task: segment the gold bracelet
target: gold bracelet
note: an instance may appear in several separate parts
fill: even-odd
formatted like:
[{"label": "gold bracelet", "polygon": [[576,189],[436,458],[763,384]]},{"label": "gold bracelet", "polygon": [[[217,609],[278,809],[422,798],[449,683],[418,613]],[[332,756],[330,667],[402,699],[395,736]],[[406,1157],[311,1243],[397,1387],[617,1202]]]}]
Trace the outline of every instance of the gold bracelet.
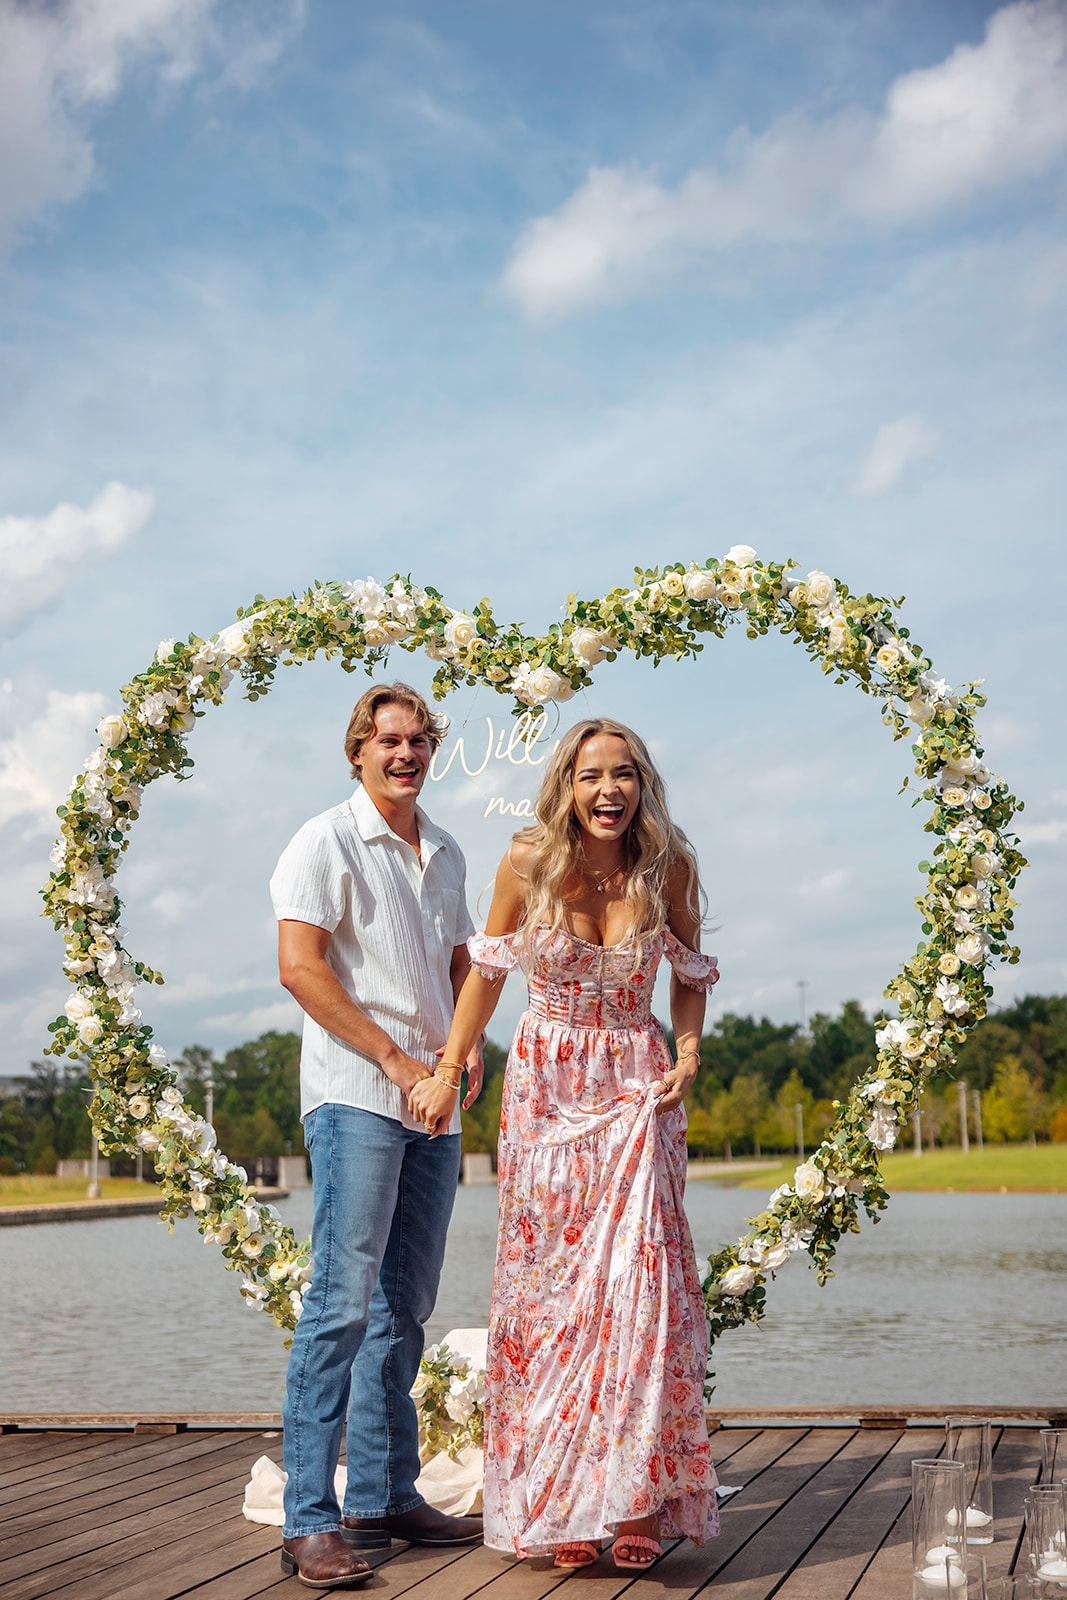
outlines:
[{"label": "gold bracelet", "polygon": [[688,1050],[677,1052],[677,1060],[681,1060],[683,1058],[689,1056],[695,1056],[699,1062],[700,1056],[699,1050],[691,1049]]},{"label": "gold bracelet", "polygon": [[435,1067],[433,1075],[448,1087],[453,1090],[457,1090],[461,1086],[462,1078],[462,1074],[454,1081],[442,1076],[439,1070]]},{"label": "gold bracelet", "polygon": [[458,1071],[461,1075],[466,1069],[465,1063],[455,1062],[442,1059],[436,1063],[434,1070],[436,1071],[437,1067],[442,1067],[446,1069]]}]

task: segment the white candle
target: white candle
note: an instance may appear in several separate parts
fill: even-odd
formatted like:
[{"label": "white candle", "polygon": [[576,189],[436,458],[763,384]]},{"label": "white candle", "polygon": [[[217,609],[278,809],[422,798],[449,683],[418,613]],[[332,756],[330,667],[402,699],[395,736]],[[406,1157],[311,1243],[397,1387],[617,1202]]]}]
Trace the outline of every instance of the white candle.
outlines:
[{"label": "white candle", "polygon": [[993,1520],[991,1515],[982,1511],[978,1507],[968,1506],[966,1513],[966,1526],[971,1527],[984,1527],[989,1525]]},{"label": "white candle", "polygon": [[950,1585],[954,1588],[967,1585],[966,1573],[958,1565],[942,1563],[938,1565],[930,1565],[921,1571],[920,1576],[924,1584],[933,1589],[946,1590]]}]

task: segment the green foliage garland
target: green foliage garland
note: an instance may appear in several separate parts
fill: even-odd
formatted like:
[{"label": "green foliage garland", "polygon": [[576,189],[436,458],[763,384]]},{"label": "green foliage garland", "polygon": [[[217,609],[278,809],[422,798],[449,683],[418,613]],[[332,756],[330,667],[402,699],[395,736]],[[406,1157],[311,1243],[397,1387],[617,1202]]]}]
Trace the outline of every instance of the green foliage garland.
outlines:
[{"label": "green foliage garland", "polygon": [[239,673],[250,700],[267,693],[279,662],[298,665],[319,655],[374,672],[394,645],[435,659],[434,695],[440,700],[461,684],[483,685],[513,698],[515,712],[563,699],[591,683],[592,668],[624,651],[654,661],[698,655],[705,639],[739,623],[753,640],[773,627],[791,636],[836,683],[851,681],[880,701],[894,739],[912,734],[921,801],[932,807],[925,826],[936,842],[923,863],[922,940],[885,991],[900,1013],[878,1029],[878,1066],[854,1086],[823,1141],[738,1241],[709,1258],[704,1286],[711,1337],[763,1315],[767,1280],[795,1253],[805,1249],[825,1282],[841,1234],[857,1230],[860,1203],[873,1219],[887,1202],[877,1159],[906,1124],[927,1075],[951,1066],[957,1046],[985,1013],[991,960],[1018,961],[1010,943],[1016,874],[1025,864],[1010,828],[1018,802],[984,764],[972,717],[985,702],[976,683],[953,692],[895,618],[901,602],[855,595],[820,571],[801,577],[794,565],[758,562],[748,546],[735,546],[724,558],[635,572],[634,585],[592,601],[569,596],[566,619],[538,637],[494,622],[488,599],[462,613],[408,579],[317,584],[303,596],[256,600],[219,636],[163,641],[151,665],[122,690],[124,712],[100,721],[99,742],[59,812],[63,827],[43,894],[48,913],[66,940],[66,972],[76,987],[61,1017],[51,1024],[51,1053],[88,1057],[95,1093],[90,1114],[104,1150],[151,1151],[162,1176],[163,1216],[196,1214],[202,1234],[220,1246],[228,1268],[242,1273],[241,1292],[287,1330],[296,1323],[310,1276],[310,1254],[269,1206],[260,1205],[243,1172],[216,1149],[213,1130],[186,1105],[175,1074],[134,1000],[138,984],[164,981],[126,951],[113,880],[147,784],[164,773],[188,776],[187,734]]}]

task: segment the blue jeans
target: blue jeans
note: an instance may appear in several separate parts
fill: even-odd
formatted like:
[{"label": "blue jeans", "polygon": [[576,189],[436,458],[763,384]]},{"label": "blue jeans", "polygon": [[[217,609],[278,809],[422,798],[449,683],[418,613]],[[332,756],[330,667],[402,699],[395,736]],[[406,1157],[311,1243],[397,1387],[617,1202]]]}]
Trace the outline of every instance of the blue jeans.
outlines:
[{"label": "blue jeans", "polygon": [[285,1536],[292,1537],[339,1529],[341,1513],[333,1486],[347,1407],[345,1516],[364,1518],[403,1513],[423,1502],[414,1485],[419,1472],[416,1409],[408,1393],[417,1375],[424,1344],[423,1326],[434,1307],[459,1172],[460,1135],[427,1136],[390,1118],[341,1104],[325,1103],[306,1116],[304,1130],[313,1173],[313,1277],[291,1347],[284,1410]]}]

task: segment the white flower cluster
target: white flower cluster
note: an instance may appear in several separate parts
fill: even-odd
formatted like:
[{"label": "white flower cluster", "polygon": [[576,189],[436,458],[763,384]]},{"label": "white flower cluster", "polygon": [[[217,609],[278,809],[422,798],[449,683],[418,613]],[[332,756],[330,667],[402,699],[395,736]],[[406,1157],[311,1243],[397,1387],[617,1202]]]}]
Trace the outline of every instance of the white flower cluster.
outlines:
[{"label": "white flower cluster", "polygon": [[484,1410],[484,1371],[476,1367],[465,1357],[454,1352],[445,1344],[433,1344],[425,1350],[411,1394],[417,1408],[420,1434],[420,1458],[424,1462],[444,1450],[454,1457],[459,1448],[467,1444],[481,1445],[483,1440]]},{"label": "white flower cluster", "polygon": [[366,580],[351,581],[342,589],[342,594],[353,615],[357,617],[368,648],[377,649],[407,639],[415,632],[428,597],[424,590],[413,587],[409,589],[400,579],[395,580],[388,590],[369,576]]}]

